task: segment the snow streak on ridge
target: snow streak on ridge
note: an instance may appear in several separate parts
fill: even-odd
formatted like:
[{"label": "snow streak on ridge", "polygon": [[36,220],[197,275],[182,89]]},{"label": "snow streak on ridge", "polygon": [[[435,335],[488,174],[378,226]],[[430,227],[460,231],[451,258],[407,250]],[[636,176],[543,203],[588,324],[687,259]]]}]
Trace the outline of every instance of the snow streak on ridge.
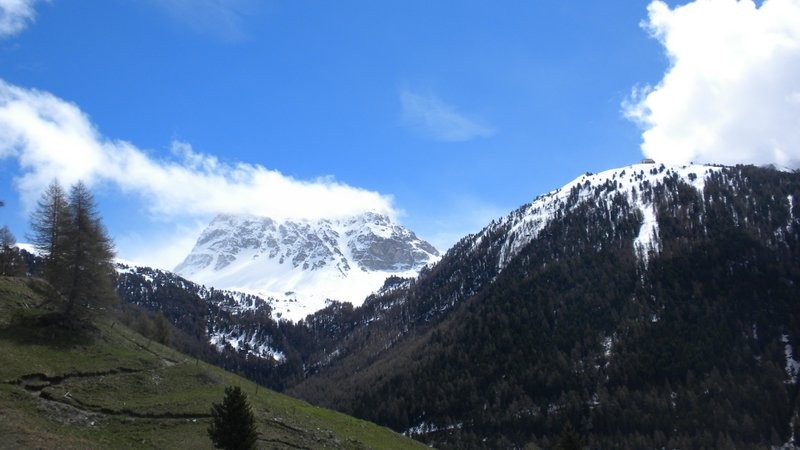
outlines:
[{"label": "snow streak on ridge", "polygon": [[[642,186],[651,189],[662,182],[665,178],[676,175],[702,193],[706,178],[711,174],[722,169],[722,167],[696,164],[675,166],[642,163],[605,171],[596,174],[586,173],[561,188],[539,196],[530,204],[494,222],[476,237],[476,246],[488,232],[501,228],[508,228],[506,239],[501,248],[498,265],[499,270],[504,269],[520,250],[538,236],[541,231],[558,213],[573,209],[594,196],[594,189],[609,182],[616,188],[602,193],[603,197],[597,200],[610,205],[613,195],[620,194],[625,196],[630,204],[640,210],[644,219],[634,245],[638,258],[646,263],[651,253],[659,251],[657,218],[655,208],[648,196],[642,195]],[[576,200],[569,201],[574,189],[578,190]]]}]

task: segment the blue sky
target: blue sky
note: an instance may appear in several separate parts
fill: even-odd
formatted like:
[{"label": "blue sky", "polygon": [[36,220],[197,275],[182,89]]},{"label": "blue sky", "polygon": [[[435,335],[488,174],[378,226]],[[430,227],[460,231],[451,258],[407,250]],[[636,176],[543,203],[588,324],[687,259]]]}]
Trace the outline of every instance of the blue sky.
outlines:
[{"label": "blue sky", "polygon": [[[770,163],[796,168],[800,145],[800,75],[798,0],[662,2],[422,1],[186,0],[0,1],[0,197],[7,202],[0,219],[24,242],[28,212],[47,180],[57,175],[65,184],[80,178],[90,183],[121,257],[170,268],[188,251],[200,228],[219,212],[263,214],[279,217],[314,217],[374,210],[386,212],[443,250],[464,235],[580,174],[635,163],[645,155],[669,162]],[[754,119],[753,106],[764,112]]]}]

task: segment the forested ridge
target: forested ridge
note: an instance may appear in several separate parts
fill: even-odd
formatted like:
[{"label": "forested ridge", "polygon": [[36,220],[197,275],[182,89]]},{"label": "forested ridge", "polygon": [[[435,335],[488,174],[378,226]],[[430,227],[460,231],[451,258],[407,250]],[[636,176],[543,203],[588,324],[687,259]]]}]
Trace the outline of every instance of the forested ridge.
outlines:
[{"label": "forested ridge", "polygon": [[[679,176],[667,176],[662,183],[651,186],[644,179],[637,194],[647,196],[657,210],[659,239],[649,258],[639,258],[633,246],[643,221],[642,213],[610,183],[590,188],[599,195],[576,205],[551,222],[492,281],[433,326],[411,326],[403,338],[378,355],[368,344],[289,392],[410,433],[440,448],[511,448],[533,443],[547,448],[556,444],[567,423],[593,448],[756,448],[787,443],[798,426],[797,354],[790,355],[800,338],[800,226],[796,199],[800,199],[800,174],[750,167],[736,167],[708,174],[702,194]],[[419,288],[431,289],[430,273],[422,275],[404,295],[407,300],[420,295]],[[457,282],[461,266],[445,279]],[[492,247],[491,239],[484,238],[480,245]],[[442,265],[458,264],[445,256]]]}]

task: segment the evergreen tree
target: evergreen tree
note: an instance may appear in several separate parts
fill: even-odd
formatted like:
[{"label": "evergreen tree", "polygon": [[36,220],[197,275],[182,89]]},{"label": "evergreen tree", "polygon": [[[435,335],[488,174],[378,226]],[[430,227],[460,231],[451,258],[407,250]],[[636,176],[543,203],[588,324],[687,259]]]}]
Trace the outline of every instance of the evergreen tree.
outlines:
[{"label": "evergreen tree", "polygon": [[155,336],[155,340],[160,343],[164,345],[170,345],[171,337],[171,330],[169,322],[161,311],[156,313],[154,320]]},{"label": "evergreen tree", "polygon": [[0,250],[3,251],[16,245],[16,240],[15,238],[7,226],[3,226],[0,230]]},{"label": "evergreen tree", "polygon": [[42,276],[65,298],[64,315],[69,318],[80,318],[92,311],[96,311],[115,300],[113,258],[113,244],[102,225],[93,196],[84,183],[80,182],[71,187],[68,197],[58,181],[53,181],[42,195],[31,217],[32,242],[43,258]]},{"label": "evergreen tree", "polygon": [[21,276],[26,274],[25,263],[18,249],[15,247],[16,241],[13,235],[6,225],[0,228],[0,275],[9,276]]},{"label": "evergreen tree", "polygon": [[563,428],[555,447],[558,450],[581,450],[584,446],[581,438],[575,430],[570,421],[568,421]]},{"label": "evergreen tree", "polygon": [[69,222],[66,234],[68,243],[65,253],[67,276],[64,294],[67,300],[65,311],[66,316],[80,316],[91,310],[96,310],[111,303],[116,299],[113,281],[114,277],[113,259],[114,255],[113,244],[101,223],[94,199],[91,193],[83,182],[79,182],[71,188],[67,210]]},{"label": "evergreen tree", "polygon": [[67,231],[69,227],[68,212],[67,207],[68,203],[66,193],[58,181],[54,180],[47,188],[38,202],[36,208],[31,215],[30,226],[32,233],[28,238],[43,258],[43,263],[40,275],[58,290],[64,293],[65,283],[66,263],[64,259],[67,242]]},{"label": "evergreen tree", "polygon": [[243,450],[255,448],[258,437],[254,415],[245,395],[238,386],[230,386],[225,388],[225,395],[222,404],[212,404],[212,422],[207,431],[215,446],[219,448]]}]

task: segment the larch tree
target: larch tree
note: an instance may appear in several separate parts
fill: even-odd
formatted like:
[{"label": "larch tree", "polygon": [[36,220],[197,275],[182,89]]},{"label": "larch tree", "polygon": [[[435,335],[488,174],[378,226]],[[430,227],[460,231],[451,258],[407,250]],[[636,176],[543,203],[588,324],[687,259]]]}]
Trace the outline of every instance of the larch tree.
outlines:
[{"label": "larch tree", "polygon": [[94,198],[86,185],[82,181],[72,186],[68,195],[57,181],[53,181],[44,192],[31,217],[31,241],[43,258],[42,276],[65,298],[63,314],[70,319],[85,317],[89,313],[99,311],[117,298],[114,290],[113,243],[102,224]]},{"label": "larch tree", "polygon": [[27,237],[43,259],[41,274],[54,288],[63,293],[66,286],[66,265],[65,256],[68,243],[67,232],[70,226],[68,214],[68,204],[67,195],[64,189],[57,180],[53,180],[43,193],[31,215],[30,222],[31,235]]},{"label": "larch tree", "polygon": [[113,243],[102,224],[94,198],[86,185],[79,181],[70,190],[67,211],[69,225],[66,231],[67,242],[65,255],[66,269],[67,269],[65,291],[66,301],[65,312],[66,316],[81,316],[94,311],[100,310],[114,302],[116,298],[113,284],[114,276],[113,260],[114,256]]}]

